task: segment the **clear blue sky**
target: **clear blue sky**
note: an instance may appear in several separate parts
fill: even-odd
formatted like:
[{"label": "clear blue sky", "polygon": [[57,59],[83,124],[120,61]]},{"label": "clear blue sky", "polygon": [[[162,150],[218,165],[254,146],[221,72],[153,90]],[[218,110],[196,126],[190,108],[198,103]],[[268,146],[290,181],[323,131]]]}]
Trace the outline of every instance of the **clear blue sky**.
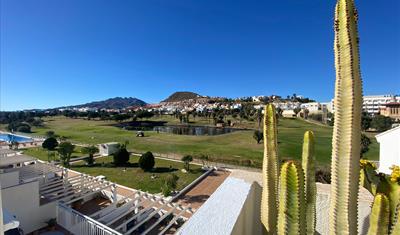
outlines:
[{"label": "clear blue sky", "polygon": [[[140,98],[147,102],[158,102],[175,91],[193,91],[204,95],[233,97],[268,94],[286,95],[296,93],[326,102],[332,98],[334,89],[333,22],[334,0],[283,0],[277,1],[233,0],[136,0],[132,1],[88,0],[1,0],[1,90],[0,110],[9,110],[54,107],[110,98],[116,96]],[[373,1],[356,0],[360,16],[361,64],[365,94],[400,93],[400,0]]]}]

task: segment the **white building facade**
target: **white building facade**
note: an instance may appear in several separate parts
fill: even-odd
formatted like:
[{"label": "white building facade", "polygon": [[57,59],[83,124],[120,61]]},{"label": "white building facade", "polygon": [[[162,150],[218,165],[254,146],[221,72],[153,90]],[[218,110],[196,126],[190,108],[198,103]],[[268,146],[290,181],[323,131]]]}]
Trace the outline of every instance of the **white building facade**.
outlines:
[{"label": "white building facade", "polygon": [[375,115],[379,114],[381,108],[384,108],[386,104],[393,102],[397,102],[400,101],[400,97],[399,96],[391,95],[374,95],[372,96],[364,96],[363,99],[363,111],[366,112],[371,115]]}]

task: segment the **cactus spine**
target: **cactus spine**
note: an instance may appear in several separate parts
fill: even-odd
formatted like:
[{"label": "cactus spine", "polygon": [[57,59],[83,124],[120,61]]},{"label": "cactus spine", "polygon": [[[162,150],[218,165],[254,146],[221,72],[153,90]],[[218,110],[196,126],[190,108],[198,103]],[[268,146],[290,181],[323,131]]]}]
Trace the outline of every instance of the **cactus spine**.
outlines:
[{"label": "cactus spine", "polygon": [[277,217],[277,205],[278,175],[278,164],[277,141],[277,132],[276,113],[275,108],[271,103],[265,107],[264,118],[264,149],[263,168],[262,172],[263,182],[263,187],[261,203],[261,221],[264,226],[266,230],[267,234],[275,234],[276,229]]},{"label": "cactus spine", "polygon": [[334,42],[336,75],[335,102],[335,121],[333,133],[332,150],[332,163],[331,168],[332,176],[331,197],[329,219],[330,219],[329,230],[330,234],[357,234],[357,205],[359,185],[359,174],[360,170],[359,163],[360,150],[361,126],[362,86],[360,75],[357,23],[357,14],[353,0],[338,0],[335,13],[335,38]]},{"label": "cactus spine", "polygon": [[289,234],[301,234],[301,235],[306,233],[305,224],[304,180],[304,175],[301,168],[293,161],[289,161],[284,163],[281,168],[279,184],[279,195],[278,220],[277,233],[278,235]]},{"label": "cactus spine", "polygon": [[315,215],[316,211],[316,194],[315,171],[315,166],[314,162],[315,158],[314,150],[315,152],[314,141],[314,133],[311,131],[307,131],[304,135],[303,149],[302,158],[302,168],[304,172],[305,180],[305,191],[306,213],[306,222],[307,234],[314,235],[315,233],[316,219]]},{"label": "cactus spine", "polygon": [[370,217],[370,225],[368,233],[368,235],[373,235],[388,234],[389,224],[389,199],[383,194],[377,194],[374,199],[372,210]]}]

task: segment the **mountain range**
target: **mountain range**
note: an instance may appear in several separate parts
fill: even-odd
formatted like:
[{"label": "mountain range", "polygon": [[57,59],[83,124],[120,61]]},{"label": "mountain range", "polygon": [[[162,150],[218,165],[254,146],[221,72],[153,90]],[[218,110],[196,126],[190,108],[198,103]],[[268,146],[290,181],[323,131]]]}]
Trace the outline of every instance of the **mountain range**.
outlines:
[{"label": "mountain range", "polygon": [[139,99],[131,97],[114,97],[116,98],[112,98],[100,101],[96,101],[78,105],[67,106],[61,107],[59,108],[80,108],[85,107],[89,108],[106,109],[121,109],[133,106],[145,106],[147,103]]}]

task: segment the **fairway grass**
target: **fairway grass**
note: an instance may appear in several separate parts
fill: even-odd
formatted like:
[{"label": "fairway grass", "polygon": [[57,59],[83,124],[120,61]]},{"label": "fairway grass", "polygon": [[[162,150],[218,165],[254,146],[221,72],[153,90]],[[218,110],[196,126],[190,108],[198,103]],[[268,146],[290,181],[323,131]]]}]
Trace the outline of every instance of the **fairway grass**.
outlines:
[{"label": "fairway grass", "polygon": [[[253,130],[238,131],[228,134],[213,136],[195,136],[177,135],[165,133],[157,133],[153,131],[145,131],[145,138],[135,137],[135,131],[124,130],[113,126],[116,123],[112,121],[103,121],[76,119],[67,118],[59,116],[45,119],[45,127],[35,128],[32,130],[39,135],[43,135],[49,130],[54,130],[58,135],[67,137],[69,141],[88,144],[96,144],[110,142],[122,142],[129,141],[128,150],[135,152],[141,152],[150,151],[161,154],[178,156],[182,156],[188,154],[196,156],[204,154],[223,162],[233,160],[237,162],[248,159],[252,161],[252,165],[256,167],[261,167],[263,152],[263,144],[257,144],[253,137]],[[327,126],[313,124],[299,119],[278,119],[278,138],[279,156],[283,159],[301,159],[303,133],[308,130],[314,131],[316,138],[316,156],[317,164],[321,166],[326,166],[330,164],[332,128]],[[371,139],[370,151],[364,157],[373,160],[378,160],[378,145],[372,134],[368,134]],[[254,122],[252,126],[257,126]]]}]

